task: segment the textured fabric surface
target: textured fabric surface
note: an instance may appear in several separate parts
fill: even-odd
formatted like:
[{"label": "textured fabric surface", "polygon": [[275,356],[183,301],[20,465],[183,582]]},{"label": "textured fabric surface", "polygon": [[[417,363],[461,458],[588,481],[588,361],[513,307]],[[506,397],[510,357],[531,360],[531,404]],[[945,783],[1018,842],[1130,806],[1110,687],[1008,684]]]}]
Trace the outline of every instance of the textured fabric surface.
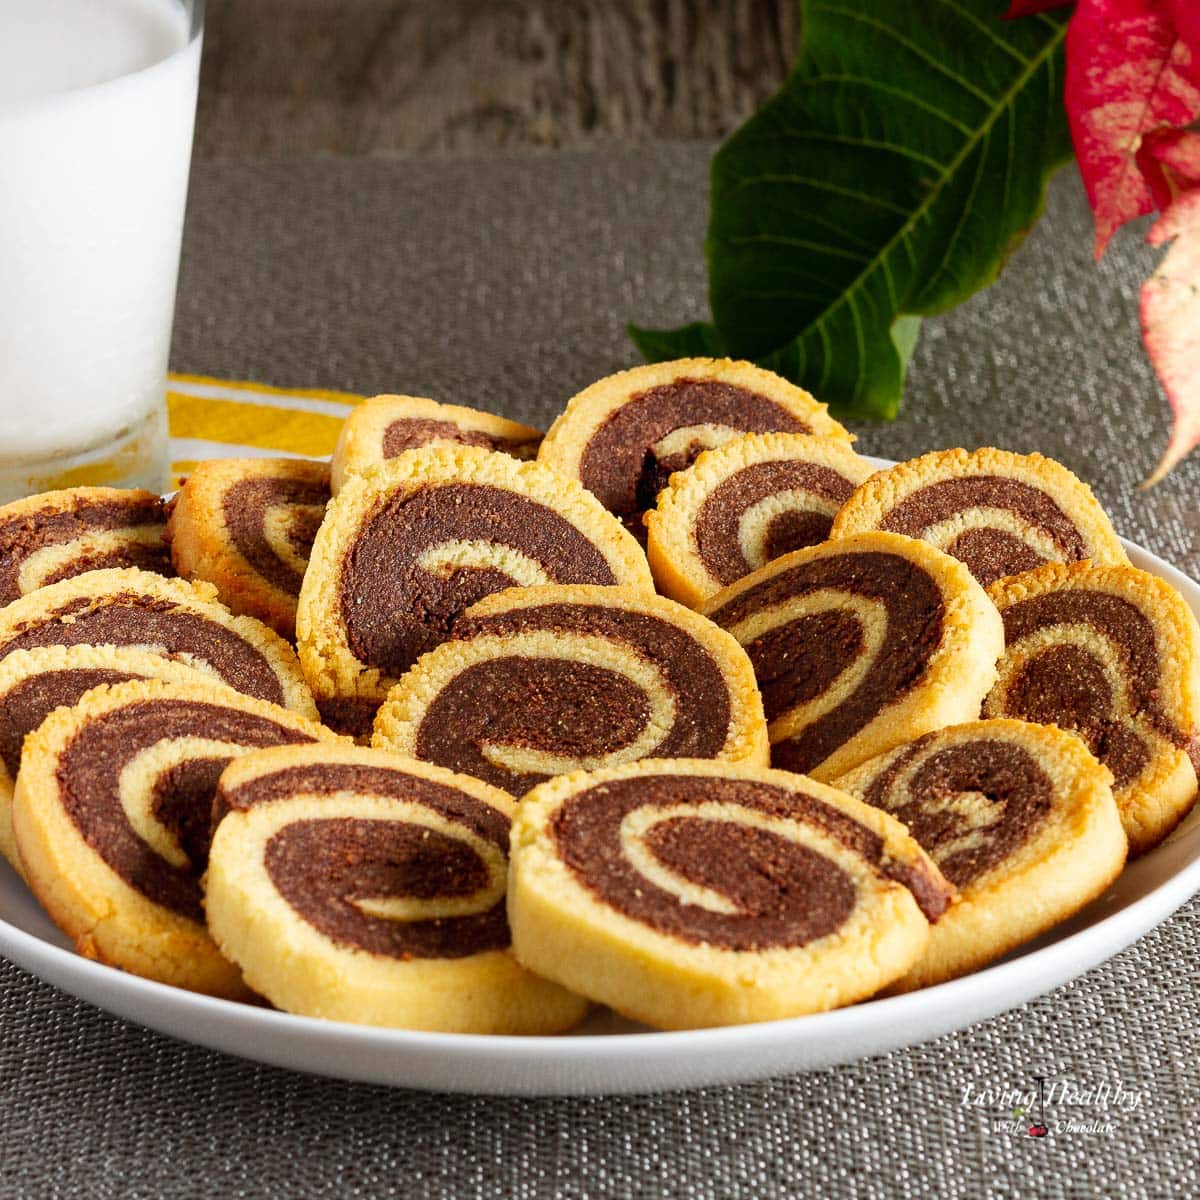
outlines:
[{"label": "textured fabric surface", "polygon": [[[1200,1109],[1196,1032],[1200,1025],[1200,905],[1195,902],[1109,963],[1019,1010],[917,1048],[848,1067],[751,1086],[631,1099],[517,1100],[440,1097],[319,1080],[224,1058],[111,1019],[0,962],[0,1195],[148,1197],[181,1195],[542,1197],[655,1196],[1198,1196],[1195,1125]],[[173,364],[180,371],[361,392],[408,391],[492,407],[522,420],[545,423],[576,388],[633,360],[621,323],[681,320],[703,312],[704,152],[667,147],[653,154],[463,163],[311,163],[203,166],[194,180]],[[1135,491],[1164,441],[1166,414],[1137,341],[1135,292],[1150,259],[1132,236],[1123,238],[1099,268],[1090,263],[1088,218],[1076,180],[1057,180],[1046,217],[996,288],[924,328],[902,417],[890,427],[859,427],[864,450],[900,458],[947,444],[995,443],[1058,456],[1093,484],[1121,530],[1195,575],[1200,573],[1200,461],[1193,461],[1150,495]],[[1007,1103],[964,1104],[964,1088],[1028,1091],[1036,1074],[1054,1084],[1139,1094],[1139,1109],[1108,1114],[1116,1130],[1032,1139],[993,1131]],[[1086,1104],[1071,1114],[1085,1124],[1098,1114]]]}]

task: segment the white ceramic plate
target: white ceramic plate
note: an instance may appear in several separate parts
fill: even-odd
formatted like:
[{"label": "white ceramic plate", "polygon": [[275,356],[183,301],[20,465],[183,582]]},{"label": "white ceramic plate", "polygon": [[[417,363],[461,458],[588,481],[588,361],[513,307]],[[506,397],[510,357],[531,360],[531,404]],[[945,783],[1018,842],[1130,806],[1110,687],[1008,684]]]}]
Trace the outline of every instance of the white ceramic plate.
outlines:
[{"label": "white ceramic plate", "polygon": [[[743,1082],[846,1062],[919,1043],[1005,1011],[1040,995],[1109,958],[1169,916],[1200,888],[1200,807],[1164,843],[1128,867],[1106,894],[1066,923],[993,966],[969,976],[911,994],[866,1002],[832,1012],[764,1024],[675,1033],[650,1032],[605,1013],[594,1015],[578,1033],[552,1038],[485,1037],[384,1030],[305,1018],[201,996],[145,980],[76,956],[8,865],[0,861],[0,954],[55,986],[126,1019],[205,1047],[279,1066],[359,1081],[432,1090],[498,1094],[605,1094],[645,1092]],[[1200,587],[1153,555],[1126,542],[1133,563],[1172,582],[1200,616]]]}]

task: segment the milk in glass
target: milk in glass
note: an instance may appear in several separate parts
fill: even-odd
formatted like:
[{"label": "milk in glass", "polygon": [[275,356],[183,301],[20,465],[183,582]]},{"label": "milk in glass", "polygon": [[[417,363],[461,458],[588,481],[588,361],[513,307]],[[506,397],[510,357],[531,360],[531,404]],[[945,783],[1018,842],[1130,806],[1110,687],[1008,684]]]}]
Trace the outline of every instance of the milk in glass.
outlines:
[{"label": "milk in glass", "polygon": [[165,484],[166,446],[164,392],[197,89],[200,41],[193,4],[177,0],[0,0],[0,502],[54,486],[104,482],[160,488]]}]

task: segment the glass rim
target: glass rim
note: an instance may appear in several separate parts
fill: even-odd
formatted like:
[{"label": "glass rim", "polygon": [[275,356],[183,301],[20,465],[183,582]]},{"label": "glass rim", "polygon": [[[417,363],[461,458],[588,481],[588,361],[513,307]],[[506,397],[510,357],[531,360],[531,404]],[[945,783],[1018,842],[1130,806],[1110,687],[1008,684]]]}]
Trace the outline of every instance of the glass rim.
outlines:
[{"label": "glass rim", "polygon": [[188,19],[188,33],[184,43],[165,55],[140,67],[109,78],[56,91],[41,93],[8,101],[0,100],[0,118],[33,106],[47,104],[120,84],[158,67],[188,50],[200,39],[203,34],[206,0],[177,0]]}]

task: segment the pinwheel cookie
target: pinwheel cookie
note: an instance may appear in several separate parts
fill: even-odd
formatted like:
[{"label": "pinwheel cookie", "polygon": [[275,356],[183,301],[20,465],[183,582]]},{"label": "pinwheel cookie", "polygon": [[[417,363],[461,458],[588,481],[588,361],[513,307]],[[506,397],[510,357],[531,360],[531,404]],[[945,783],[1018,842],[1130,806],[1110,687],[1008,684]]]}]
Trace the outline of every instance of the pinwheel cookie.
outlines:
[{"label": "pinwheel cookie", "polygon": [[163,500],[151,492],[103,487],[82,487],[39,494],[0,507],[0,605],[4,605],[37,588],[93,570],[114,567],[136,567],[166,575],[173,574],[164,535],[165,521]]},{"label": "pinwheel cookie", "polygon": [[1196,799],[1200,741],[1200,628],[1185,601],[1167,582],[1133,568],[1053,564],[997,583],[989,590],[1003,617],[1007,644],[996,685],[983,706],[985,717],[1015,717],[1075,730],[1113,773],[1115,797],[1133,853],[1143,853],[1165,837],[1188,811]]},{"label": "pinwheel cookie", "polygon": [[933,928],[927,952],[897,986],[907,991],[970,972],[1065,919],[1103,892],[1121,871],[1128,848],[1106,770],[1077,737],[1055,728],[1007,720],[972,722],[933,733],[869,761],[837,780],[837,786],[898,818],[960,893],[960,898]]},{"label": "pinwheel cookie", "polygon": [[833,538],[878,529],[920,537],[966,563],[978,580],[986,586],[1000,578],[1032,569],[1046,562],[1086,560],[1104,564],[1126,564],[1129,560],[1108,518],[1088,487],[1062,465],[1039,454],[1019,455],[990,447],[969,453],[961,448],[934,452],[878,473],[860,486],[839,513],[832,530]]},{"label": "pinwheel cookie", "polygon": [[12,652],[0,660],[0,851],[18,871],[22,871],[12,834],[11,809],[12,796],[25,737],[37,729],[55,708],[75,705],[84,693],[102,684],[115,684],[134,679],[160,679],[175,683],[216,684],[210,675],[186,664],[141,648],[81,645],[50,645]]},{"label": "pinwheel cookie", "polygon": [[810,394],[778,376],[746,362],[698,358],[642,366],[601,379],[575,396],[548,432],[538,453],[539,461],[582,483],[639,538],[645,537],[641,514],[654,506],[659,491],[665,487],[672,472],[688,467],[699,453],[747,433],[782,432],[819,434],[849,440],[849,435]]},{"label": "pinwheel cookie", "polygon": [[143,648],[198,668],[238,691],[315,718],[317,713],[294,651],[279,635],[251,617],[236,617],[216,601],[216,590],[210,585],[163,578],[132,568],[91,572],[38,590],[0,610],[0,660],[14,651],[44,646],[103,645]]},{"label": "pinwheel cookie", "polygon": [[531,969],[640,1021],[668,1029],[770,1020],[828,1009],[866,997],[908,971],[926,949],[930,922],[942,915],[954,891],[897,820],[836,790],[789,773],[697,760],[648,760],[622,767],[559,777],[534,789],[521,802],[513,828],[509,915],[517,958]]},{"label": "pinwheel cookie", "polygon": [[471,774],[518,796],[548,777],[579,769],[594,769],[649,757],[695,757],[768,764],[767,730],[751,664],[736,640],[712,623],[669,600],[622,588],[562,585],[505,590],[472,606],[454,625],[453,638],[421,658],[392,691],[376,719],[374,744]]},{"label": "pinwheel cookie", "polygon": [[520,463],[506,455],[467,447],[434,447],[410,452],[363,475],[353,477],[336,497],[315,542],[311,564],[301,592],[297,623],[300,657],[325,719],[340,730],[365,734],[388,690],[419,656],[448,638],[455,619],[475,601],[506,587],[559,583],[623,584],[651,592],[653,583],[644,556],[632,537],[581,486],[536,463]]},{"label": "pinwheel cookie", "polygon": [[221,780],[216,809],[222,813],[210,854],[205,903],[210,928],[221,950],[242,967],[247,982],[279,1007],[296,1013],[357,1023],[452,1032],[542,1034],[567,1030],[584,1016],[587,1001],[522,969],[512,954],[505,910],[511,799],[477,780],[379,751],[323,745],[269,750],[231,763]]},{"label": "pinwheel cookie", "polygon": [[829,780],[869,758],[931,730],[973,718],[996,677],[995,664],[1003,649],[1003,628],[994,606],[963,564],[923,542],[892,533],[866,533],[785,555],[714,596],[701,610],[738,639],[750,655],[763,696],[774,765]]},{"label": "pinwheel cookie", "polygon": [[213,797],[221,771],[230,759],[258,747],[333,739],[331,732],[288,711],[213,685],[183,685],[154,680],[137,680],[87,692],[74,707],[57,709],[26,741],[13,799],[13,830],[29,886],[53,919],[85,955],[154,980],[217,995],[241,997],[247,993],[238,970],[220,955],[205,927],[200,880],[208,855]]},{"label": "pinwheel cookie", "polygon": [[519,459],[531,459],[536,455],[542,436],[539,431],[511,420],[466,407],[439,403],[430,399],[400,395],[381,395],[367,400],[352,411],[344,423],[332,460],[333,491],[339,491],[349,475],[359,473],[410,450],[431,445],[466,445],[507,453]]},{"label": "pinwheel cookie", "polygon": [[232,611],[261,619],[285,637],[293,637],[297,599],[313,541],[330,497],[328,464],[297,459],[222,459],[202,462],[190,473],[170,507],[169,534],[173,564],[182,577],[212,582],[222,600]]},{"label": "pinwheel cookie", "polygon": [[672,476],[668,487],[659,494],[656,508],[646,513],[647,554],[659,588],[674,599],[694,607],[747,574],[786,553],[820,543],[828,538],[835,514],[856,488],[874,469],[841,439],[798,434],[773,433],[737,438],[700,455],[691,467]]}]

